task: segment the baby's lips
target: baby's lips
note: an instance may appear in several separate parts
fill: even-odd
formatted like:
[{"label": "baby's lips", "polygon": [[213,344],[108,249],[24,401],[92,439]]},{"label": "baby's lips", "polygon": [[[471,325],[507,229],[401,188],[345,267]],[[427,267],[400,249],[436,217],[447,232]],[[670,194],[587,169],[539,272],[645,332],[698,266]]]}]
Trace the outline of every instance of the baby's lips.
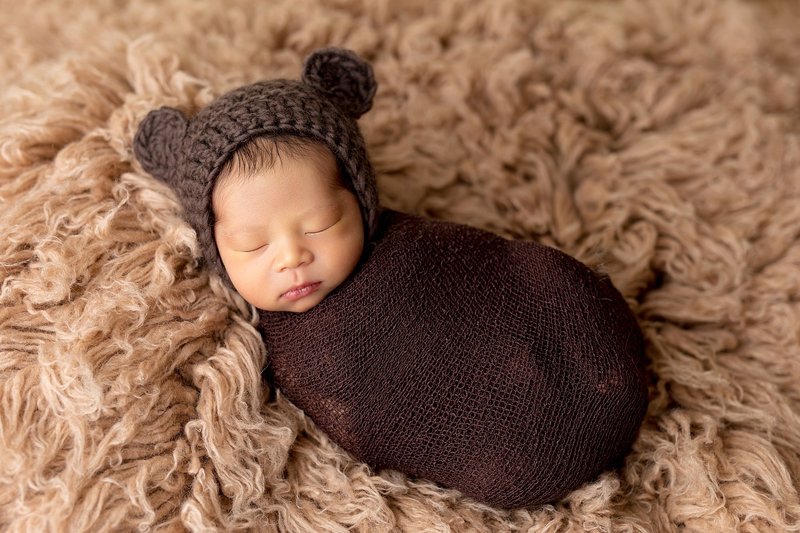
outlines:
[{"label": "baby's lips", "polygon": [[311,282],[296,286],[288,290],[281,295],[282,298],[292,301],[296,300],[313,293],[318,289],[321,282],[317,281],[315,282]]}]

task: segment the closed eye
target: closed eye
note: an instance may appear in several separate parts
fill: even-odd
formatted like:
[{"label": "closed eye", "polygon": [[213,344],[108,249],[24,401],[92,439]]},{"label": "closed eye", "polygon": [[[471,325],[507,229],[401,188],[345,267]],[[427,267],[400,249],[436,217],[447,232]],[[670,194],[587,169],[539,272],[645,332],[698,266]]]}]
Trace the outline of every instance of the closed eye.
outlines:
[{"label": "closed eye", "polygon": [[246,250],[242,252],[244,253],[254,252],[256,251],[267,246],[268,246],[268,244],[264,244],[266,245],[263,245],[251,250]]},{"label": "closed eye", "polygon": [[337,224],[341,219],[338,220],[329,226],[321,230],[316,231],[312,232],[306,232],[306,234],[311,235],[321,233],[331,228]]}]

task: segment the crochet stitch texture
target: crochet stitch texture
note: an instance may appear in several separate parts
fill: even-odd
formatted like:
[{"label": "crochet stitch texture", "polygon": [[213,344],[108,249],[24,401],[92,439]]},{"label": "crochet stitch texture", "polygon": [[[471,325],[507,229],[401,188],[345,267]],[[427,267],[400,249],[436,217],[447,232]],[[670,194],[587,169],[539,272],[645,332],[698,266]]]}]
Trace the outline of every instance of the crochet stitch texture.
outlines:
[{"label": "crochet stitch texture", "polygon": [[365,241],[374,230],[378,198],[374,173],[355,119],[371,108],[376,85],[371,66],[351,51],[337,48],[325,48],[314,52],[305,60],[302,80],[269,80],[238,88],[221,96],[188,120],[179,109],[164,107],[151,111],[140,124],[134,139],[134,153],[145,170],[170,185],[177,193],[184,210],[184,217],[196,232],[206,263],[231,289],[235,290],[218,253],[213,233],[215,221],[211,204],[213,188],[220,170],[237,149],[254,137],[287,134],[312,138],[328,147],[341,163],[358,197],[365,228]]}]

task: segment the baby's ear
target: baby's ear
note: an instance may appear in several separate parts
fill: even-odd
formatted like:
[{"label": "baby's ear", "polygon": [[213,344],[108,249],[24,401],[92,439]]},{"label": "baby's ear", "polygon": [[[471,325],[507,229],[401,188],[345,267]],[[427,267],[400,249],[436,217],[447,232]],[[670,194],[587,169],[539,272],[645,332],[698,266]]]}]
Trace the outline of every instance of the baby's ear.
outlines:
[{"label": "baby's ear", "polygon": [[169,107],[163,107],[150,111],[139,126],[134,139],[133,147],[135,156],[145,170],[152,175],[172,186],[173,178],[182,141],[186,133],[188,122],[185,116],[177,109]]},{"label": "baby's ear", "polygon": [[323,48],[312,53],[306,58],[303,68],[302,81],[321,90],[340,109],[355,119],[359,117],[370,109],[377,86],[371,65],[350,50],[339,48]]}]

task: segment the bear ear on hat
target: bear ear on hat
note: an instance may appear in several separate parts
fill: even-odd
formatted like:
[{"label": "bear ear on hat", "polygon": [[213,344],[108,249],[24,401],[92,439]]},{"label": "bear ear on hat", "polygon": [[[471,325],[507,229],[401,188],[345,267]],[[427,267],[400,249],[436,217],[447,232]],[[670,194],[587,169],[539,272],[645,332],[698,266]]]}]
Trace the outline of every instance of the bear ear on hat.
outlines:
[{"label": "bear ear on hat", "polygon": [[173,178],[177,165],[177,158],[180,151],[180,147],[187,130],[188,122],[182,112],[177,109],[165,106],[155,110],[150,111],[140,124],[134,139],[133,147],[135,156],[145,171],[172,186]]},{"label": "bear ear on hat", "polygon": [[330,47],[317,50],[312,53],[306,58],[303,68],[302,81],[320,90],[341,110],[356,119],[368,111],[371,107],[377,86],[371,65],[350,50]]}]

